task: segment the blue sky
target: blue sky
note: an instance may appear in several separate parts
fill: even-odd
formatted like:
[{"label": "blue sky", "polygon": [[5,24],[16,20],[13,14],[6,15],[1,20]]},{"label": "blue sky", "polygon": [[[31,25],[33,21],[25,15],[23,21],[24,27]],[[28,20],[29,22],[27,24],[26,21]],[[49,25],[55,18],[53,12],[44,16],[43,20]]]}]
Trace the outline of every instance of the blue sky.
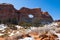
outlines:
[{"label": "blue sky", "polygon": [[8,3],[13,4],[16,9],[20,9],[22,7],[35,8],[41,8],[41,10],[45,12],[46,11],[51,15],[54,20],[56,20],[60,19],[60,0],[0,0],[0,3]]}]

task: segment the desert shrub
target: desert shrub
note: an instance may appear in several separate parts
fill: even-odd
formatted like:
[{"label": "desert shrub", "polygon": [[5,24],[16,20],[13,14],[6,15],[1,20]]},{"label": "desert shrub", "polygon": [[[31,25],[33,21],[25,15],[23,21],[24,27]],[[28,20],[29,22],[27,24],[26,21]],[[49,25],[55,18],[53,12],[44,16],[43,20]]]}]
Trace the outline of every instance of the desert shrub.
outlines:
[{"label": "desert shrub", "polygon": [[16,28],[15,25],[11,24],[7,24],[8,27],[13,30],[17,30],[17,26]]},{"label": "desert shrub", "polygon": [[17,24],[25,28],[29,28],[32,24],[31,23],[23,22],[19,22],[19,24]]},{"label": "desert shrub", "polygon": [[56,28],[55,31],[58,33],[60,33],[60,28]]}]

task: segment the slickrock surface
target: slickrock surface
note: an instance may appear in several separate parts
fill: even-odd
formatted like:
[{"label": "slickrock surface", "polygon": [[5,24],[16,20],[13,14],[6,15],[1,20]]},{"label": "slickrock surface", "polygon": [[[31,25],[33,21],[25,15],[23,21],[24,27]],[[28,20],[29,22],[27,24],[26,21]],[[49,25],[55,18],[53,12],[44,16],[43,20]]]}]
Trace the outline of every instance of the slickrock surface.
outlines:
[{"label": "slickrock surface", "polygon": [[0,40],[5,40],[2,38],[0,38]]},{"label": "slickrock surface", "polygon": [[57,35],[51,34],[48,35],[48,33],[46,34],[39,35],[35,32],[32,32],[28,34],[24,34],[20,36],[14,36],[6,37],[4,38],[0,37],[0,40],[16,40],[20,39],[18,40],[23,39],[25,40],[27,37],[27,40],[29,39],[33,40],[31,39],[36,40],[55,40],[59,37]]},{"label": "slickrock surface", "polygon": [[[0,25],[1,28],[0,33],[0,40],[18,40],[22,39],[25,40],[25,39],[29,40],[27,39],[32,40],[56,40],[60,38],[60,27],[56,27],[59,26],[58,23],[52,23],[48,25],[44,25],[43,27],[31,27],[26,29],[21,26],[17,25],[14,26],[17,27],[17,30],[14,30],[7,27],[7,25],[1,24]],[[2,34],[3,34],[3,35],[2,36]]]}]

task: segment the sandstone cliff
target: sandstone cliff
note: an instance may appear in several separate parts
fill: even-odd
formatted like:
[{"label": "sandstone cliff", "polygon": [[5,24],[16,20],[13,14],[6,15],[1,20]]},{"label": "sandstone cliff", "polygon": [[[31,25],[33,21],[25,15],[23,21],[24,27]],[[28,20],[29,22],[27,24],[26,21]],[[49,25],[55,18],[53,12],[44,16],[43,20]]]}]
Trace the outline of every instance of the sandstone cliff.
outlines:
[{"label": "sandstone cliff", "polygon": [[24,7],[23,6],[20,10],[16,10],[12,4],[8,4],[4,3],[2,4],[0,4],[0,21],[4,21],[4,20],[8,21],[12,21],[12,19],[17,19],[15,21],[19,22],[23,21],[27,22],[31,22],[32,20],[36,18],[41,19],[42,24],[43,22],[47,23],[51,23],[53,21],[52,17],[47,13],[49,12],[43,12],[42,13],[41,8],[37,8],[31,9]]},{"label": "sandstone cliff", "polygon": [[[53,21],[52,17],[47,13],[49,12],[42,12],[40,8],[31,9],[24,7],[23,7],[18,11],[21,18],[21,20],[27,20],[29,23],[29,21],[31,22],[32,18],[33,20],[35,18],[40,19],[42,23],[45,22],[45,23],[49,23]],[[33,16],[30,18],[29,15]],[[28,20],[26,19],[31,19],[31,20]]]}]

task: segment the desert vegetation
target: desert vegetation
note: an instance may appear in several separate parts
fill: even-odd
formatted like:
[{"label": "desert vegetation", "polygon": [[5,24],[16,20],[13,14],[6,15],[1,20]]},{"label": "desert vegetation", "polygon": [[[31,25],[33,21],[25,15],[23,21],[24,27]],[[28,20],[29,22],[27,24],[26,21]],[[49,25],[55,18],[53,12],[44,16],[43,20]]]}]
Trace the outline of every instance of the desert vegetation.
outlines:
[{"label": "desert vegetation", "polygon": [[50,23],[52,24],[44,25],[41,27],[42,26],[36,27],[32,26],[28,27],[27,25],[28,28],[23,27],[18,25],[8,24],[10,25],[6,24],[0,24],[0,28],[1,26],[0,31],[0,37],[8,40],[10,39],[13,40],[18,40],[27,38],[32,40],[36,39],[34,40],[56,40],[60,38],[59,34],[60,36],[60,26],[59,28],[60,24],[54,23]]}]

